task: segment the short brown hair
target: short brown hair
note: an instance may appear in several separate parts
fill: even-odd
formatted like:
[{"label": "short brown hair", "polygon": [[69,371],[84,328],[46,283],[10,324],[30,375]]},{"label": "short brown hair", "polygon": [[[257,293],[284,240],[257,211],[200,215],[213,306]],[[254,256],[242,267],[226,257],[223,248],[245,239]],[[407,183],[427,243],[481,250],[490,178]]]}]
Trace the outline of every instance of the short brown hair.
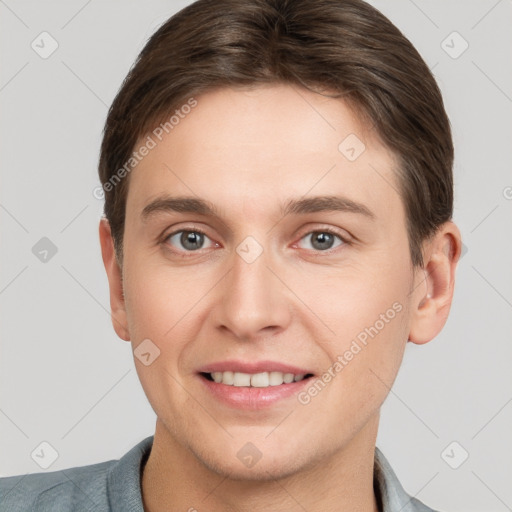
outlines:
[{"label": "short brown hair", "polygon": [[99,163],[99,175],[105,194],[104,212],[110,224],[118,262],[122,263],[126,201],[130,169],[126,167],[136,143],[192,97],[220,87],[256,86],[260,84],[282,83],[301,86],[316,92],[330,90],[333,97],[341,97],[360,111],[375,128],[381,139],[397,158],[400,192],[406,213],[411,259],[414,266],[423,266],[422,242],[434,234],[441,224],[451,219],[453,207],[453,146],[450,125],[439,89],[429,68],[410,42],[383,14],[362,0],[198,0],[171,17],[149,39],[123,83],[110,108],[105,125]]}]

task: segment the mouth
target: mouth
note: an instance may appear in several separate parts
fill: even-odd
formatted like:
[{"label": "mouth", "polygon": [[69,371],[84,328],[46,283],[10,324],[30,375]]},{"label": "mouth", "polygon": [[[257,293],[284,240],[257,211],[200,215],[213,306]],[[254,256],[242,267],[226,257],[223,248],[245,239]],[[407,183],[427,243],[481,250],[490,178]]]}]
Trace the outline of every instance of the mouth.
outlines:
[{"label": "mouth", "polygon": [[312,373],[301,374],[287,373],[276,371],[254,373],[250,373],[227,371],[217,371],[213,372],[200,372],[200,375],[207,380],[214,383],[237,387],[267,388],[301,381],[313,377]]},{"label": "mouth", "polygon": [[258,410],[270,407],[275,404],[286,399],[291,399],[313,379],[316,374],[306,369],[270,361],[252,362],[226,361],[209,365],[200,369],[198,375],[209,398],[213,398],[221,404],[234,408],[248,410]]}]

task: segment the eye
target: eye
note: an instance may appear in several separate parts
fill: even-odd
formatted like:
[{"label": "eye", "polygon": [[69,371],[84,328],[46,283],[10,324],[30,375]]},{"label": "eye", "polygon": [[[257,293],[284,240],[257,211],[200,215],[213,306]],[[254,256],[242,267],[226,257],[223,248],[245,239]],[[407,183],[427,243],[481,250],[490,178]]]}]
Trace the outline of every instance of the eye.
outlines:
[{"label": "eye", "polygon": [[[189,253],[209,248],[218,247],[217,243],[212,241],[202,230],[195,229],[184,229],[173,232],[164,237],[163,243],[172,247],[175,252],[187,252]],[[330,229],[323,229],[310,232],[300,239],[299,245],[304,241],[308,241],[305,247],[300,247],[310,250],[325,252],[345,244],[349,243],[344,237]],[[336,245],[336,238],[338,242]]]},{"label": "eye", "polygon": [[[300,240],[309,240],[310,246],[312,247],[306,247],[306,249],[312,248],[313,250],[322,251],[327,251],[334,248],[344,244],[348,242],[340,235],[330,230],[324,229],[325,230],[312,231],[305,236]],[[336,238],[340,241],[337,245],[333,246]]]},{"label": "eye", "polygon": [[164,242],[176,247],[176,244],[181,245],[180,250],[184,250],[187,252],[192,252],[204,248],[205,239],[210,240],[212,248],[215,244],[203,232],[196,229],[192,230],[183,230],[177,231],[166,236]]}]

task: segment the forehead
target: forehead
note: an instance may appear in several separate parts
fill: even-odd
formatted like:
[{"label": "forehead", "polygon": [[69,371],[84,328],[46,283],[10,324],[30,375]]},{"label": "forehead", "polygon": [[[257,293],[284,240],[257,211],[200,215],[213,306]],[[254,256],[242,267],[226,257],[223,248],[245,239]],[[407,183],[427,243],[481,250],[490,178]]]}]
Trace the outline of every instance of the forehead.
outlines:
[{"label": "forehead", "polygon": [[[193,109],[184,109],[177,123],[170,128],[149,134],[155,145],[131,172],[127,209],[140,215],[146,205],[164,192],[178,195],[197,196],[234,212],[250,212],[254,215],[281,208],[288,199],[309,195],[342,194],[356,202],[370,204],[382,215],[394,207],[401,208],[393,156],[381,142],[376,133],[371,131],[344,101],[287,85],[273,85],[242,89],[221,88],[194,98],[197,104]],[[142,137],[136,147],[145,142]]]}]

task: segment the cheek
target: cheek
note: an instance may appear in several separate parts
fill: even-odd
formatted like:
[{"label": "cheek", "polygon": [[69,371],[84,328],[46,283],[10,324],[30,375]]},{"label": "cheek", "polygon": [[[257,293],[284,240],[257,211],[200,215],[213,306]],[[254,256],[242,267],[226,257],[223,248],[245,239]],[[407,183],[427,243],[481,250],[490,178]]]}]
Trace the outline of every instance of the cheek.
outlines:
[{"label": "cheek", "polygon": [[163,295],[162,287],[149,277],[143,280],[138,278],[137,274],[132,273],[125,287],[125,297],[128,320],[132,343],[137,344],[143,339],[148,338],[154,340],[158,340],[162,338],[162,333],[169,329],[172,325],[172,313],[173,309],[172,298],[172,294]]},{"label": "cheek", "polygon": [[317,292],[312,298],[316,313],[333,331],[331,335],[323,336],[320,342],[332,366],[325,368],[336,375],[332,388],[338,391],[330,398],[337,402],[340,407],[362,407],[365,403],[371,408],[381,403],[387,394],[400,366],[408,335],[409,315],[409,294],[410,278],[405,270],[409,260],[393,262],[381,259],[384,263],[380,266],[354,267],[342,275],[331,276],[322,283],[326,292],[322,294]]},{"label": "cheek", "polygon": [[[130,268],[128,263],[126,276],[130,276],[125,285],[125,295],[127,314],[136,369],[140,382],[151,405],[158,417],[170,419],[177,414],[169,414],[169,406],[175,412],[187,407],[188,395],[183,394],[181,382],[182,359],[188,348],[187,342],[190,338],[190,323],[194,317],[192,308],[197,299],[186,293],[187,281],[176,279],[172,272],[167,272],[145,265],[137,266],[134,261]],[[149,340],[155,345],[150,345],[157,355],[151,363],[147,365],[137,359],[137,347],[144,340]],[[171,420],[168,428],[174,428]]]},{"label": "cheek", "polygon": [[332,336],[328,336],[334,345],[341,341],[341,346],[378,322],[378,329],[383,331],[382,326],[385,321],[386,331],[389,323],[396,324],[395,317],[401,322],[404,316],[397,310],[403,310],[409,289],[409,283],[403,271],[384,264],[381,266],[359,265],[348,268],[335,269],[323,275],[315,275],[313,280],[310,276],[302,276],[295,287],[311,306],[312,311],[330,327]]},{"label": "cheek", "polygon": [[127,315],[132,344],[134,349],[142,340],[149,339],[157,346],[160,354],[158,367],[162,367],[165,361],[165,368],[175,376],[184,371],[184,360],[194,346],[192,342],[202,325],[202,309],[209,282],[206,275],[197,272],[191,276],[190,270],[171,269],[167,266],[134,260],[126,263],[127,279],[125,286],[125,295]]},{"label": "cheek", "polygon": [[141,339],[148,338],[162,341],[168,338],[179,323],[193,306],[194,295],[194,287],[188,285],[189,281],[181,274],[163,266],[152,263],[150,258],[146,258],[132,253],[131,258],[126,260],[126,268],[125,297],[128,320],[133,342],[137,343]]},{"label": "cheek", "polygon": [[[309,418],[323,418],[324,426],[327,430],[345,429],[347,435],[356,433],[379,409],[386,398],[399,369],[403,355],[407,334],[405,317],[407,309],[399,302],[388,303],[380,300],[372,304],[368,302],[362,308],[340,318],[336,326],[338,334],[335,341],[324,345],[325,351],[329,356],[330,364],[319,377],[299,399],[302,404],[309,404],[306,408]],[[325,410],[332,411],[329,415],[325,415]]]}]

